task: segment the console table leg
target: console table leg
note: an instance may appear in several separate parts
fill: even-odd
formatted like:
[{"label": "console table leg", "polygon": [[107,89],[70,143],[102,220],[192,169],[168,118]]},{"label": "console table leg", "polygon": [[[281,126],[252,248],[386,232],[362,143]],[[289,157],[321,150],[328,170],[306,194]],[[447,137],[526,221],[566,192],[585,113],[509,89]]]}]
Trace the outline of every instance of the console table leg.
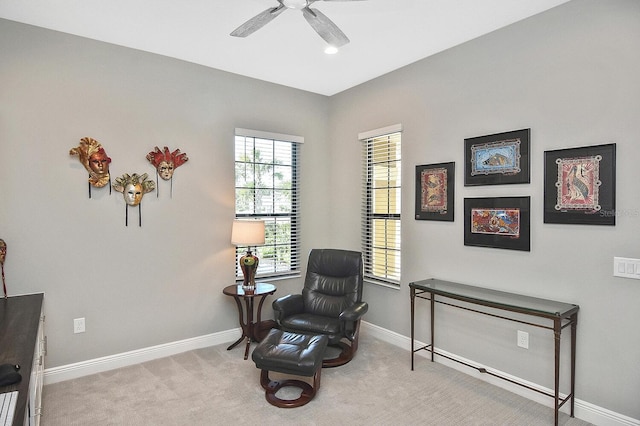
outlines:
[{"label": "console table leg", "polygon": [[557,426],[559,418],[559,391],[560,369],[560,353],[561,331],[561,320],[557,318],[554,322],[554,330],[555,352],[555,374],[554,397],[555,401],[554,408],[555,406],[554,419],[554,425]]},{"label": "console table leg", "polygon": [[411,338],[411,371],[415,370],[414,369],[414,326],[415,304],[415,289],[411,287],[410,292],[410,297],[411,305],[410,309],[411,315],[411,322],[410,326]]},{"label": "console table leg", "polygon": [[571,316],[571,381],[571,397],[570,416],[574,418],[575,388],[576,349],[577,322],[578,318],[577,312]]},{"label": "console table leg", "polygon": [[433,363],[434,359],[434,352],[435,348],[434,344],[434,334],[435,326],[434,328],[435,310],[435,294],[431,292],[430,296],[431,298],[430,302],[431,306],[431,340],[430,344],[431,354],[431,360]]}]

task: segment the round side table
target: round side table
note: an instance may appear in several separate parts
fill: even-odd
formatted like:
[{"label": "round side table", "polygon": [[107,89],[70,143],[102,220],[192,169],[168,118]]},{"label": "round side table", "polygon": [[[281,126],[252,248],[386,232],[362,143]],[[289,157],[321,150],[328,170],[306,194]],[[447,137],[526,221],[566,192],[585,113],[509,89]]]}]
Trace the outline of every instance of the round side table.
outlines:
[{"label": "round side table", "polygon": [[[241,337],[226,349],[230,350],[237,346],[244,339],[246,339],[246,346],[244,355],[244,359],[247,360],[251,341],[260,341],[264,334],[264,330],[261,326],[261,311],[264,301],[268,295],[272,295],[276,290],[276,286],[268,283],[256,283],[255,290],[250,294],[246,294],[242,288],[242,285],[232,285],[228,286],[223,289],[223,294],[233,297],[237,305],[239,316],[239,321],[242,331]],[[254,322],[254,299],[259,298],[256,314],[256,319]]]}]

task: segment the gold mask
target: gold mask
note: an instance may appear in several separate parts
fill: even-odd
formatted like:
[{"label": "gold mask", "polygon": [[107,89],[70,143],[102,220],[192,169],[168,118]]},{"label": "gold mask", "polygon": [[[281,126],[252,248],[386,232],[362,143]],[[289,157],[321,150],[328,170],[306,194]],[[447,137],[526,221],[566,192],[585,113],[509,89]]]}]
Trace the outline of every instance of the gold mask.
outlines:
[{"label": "gold mask", "polygon": [[126,203],[131,206],[137,206],[141,202],[143,195],[154,190],[155,188],[155,183],[151,181],[146,180],[148,176],[147,174],[139,175],[134,173],[133,175],[125,174],[120,177],[116,178],[113,188],[117,191],[123,193],[123,196]]}]

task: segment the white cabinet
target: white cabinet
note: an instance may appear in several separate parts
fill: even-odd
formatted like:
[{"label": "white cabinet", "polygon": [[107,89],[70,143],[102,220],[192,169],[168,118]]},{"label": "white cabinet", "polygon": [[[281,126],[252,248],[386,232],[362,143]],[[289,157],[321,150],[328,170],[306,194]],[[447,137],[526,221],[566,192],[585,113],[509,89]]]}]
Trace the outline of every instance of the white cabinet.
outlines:
[{"label": "white cabinet", "polygon": [[39,426],[42,412],[42,395],[44,364],[44,358],[46,354],[46,337],[44,334],[44,313],[41,311],[34,354],[29,390],[28,406],[25,415],[25,425],[32,426]]}]

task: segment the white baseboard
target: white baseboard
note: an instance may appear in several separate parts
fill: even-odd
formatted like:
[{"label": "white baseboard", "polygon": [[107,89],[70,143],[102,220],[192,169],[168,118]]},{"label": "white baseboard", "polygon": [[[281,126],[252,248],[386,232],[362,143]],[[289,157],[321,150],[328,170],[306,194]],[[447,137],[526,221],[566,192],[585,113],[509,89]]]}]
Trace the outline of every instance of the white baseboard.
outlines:
[{"label": "white baseboard", "polygon": [[[553,399],[538,392],[480,372],[474,369],[443,357],[435,356],[437,362],[524,397],[546,406],[553,408]],[[574,416],[593,424],[601,426],[640,426],[640,421],[575,398]],[[363,321],[361,327],[361,331],[386,342],[397,346],[411,352],[411,338]],[[520,384],[549,393],[554,391],[492,368],[491,371]],[[448,352],[438,349],[438,351],[454,359],[468,364],[477,365],[477,363]],[[431,354],[427,351],[419,351],[415,355],[427,357]],[[416,340],[414,348],[421,347],[427,344]],[[569,413],[567,406],[563,406],[560,411]],[[407,364],[409,369],[410,362],[408,357]]]},{"label": "white baseboard", "polygon": [[44,385],[51,384],[128,366],[156,359],[170,356],[192,350],[222,344],[235,340],[241,333],[240,328],[234,329],[179,341],[112,355],[62,366],[45,369],[44,374]]},{"label": "white baseboard", "polygon": [[[44,373],[44,384],[46,385],[136,364],[200,348],[222,344],[234,341],[241,332],[239,328],[225,331],[127,352],[47,369]],[[580,419],[601,426],[640,426],[640,421],[575,398],[575,416]],[[552,399],[537,392],[495,377],[480,373],[475,370],[443,357],[437,357],[437,362],[478,378],[499,387],[544,405],[552,407]],[[411,347],[411,338],[363,321],[361,327],[362,332],[409,351]],[[553,391],[497,370],[492,371],[506,377],[515,382],[546,392]],[[450,353],[441,351],[450,357],[475,366],[474,362]],[[428,351],[419,351],[417,355],[427,357]],[[425,346],[426,343],[415,341],[416,347]],[[562,407],[562,411],[566,413],[567,407]],[[408,356],[407,365],[408,369],[410,365]]]}]

